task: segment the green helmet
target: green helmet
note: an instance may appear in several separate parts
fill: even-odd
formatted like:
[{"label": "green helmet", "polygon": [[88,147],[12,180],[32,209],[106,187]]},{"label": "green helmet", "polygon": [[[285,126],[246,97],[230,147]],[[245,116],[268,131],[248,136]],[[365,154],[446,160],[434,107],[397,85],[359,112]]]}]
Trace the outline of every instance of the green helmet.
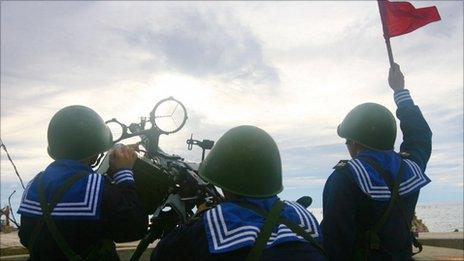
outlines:
[{"label": "green helmet", "polygon": [[281,160],[278,148],[272,137],[263,130],[259,128],[245,125],[233,128],[224,134],[217,142],[201,165],[199,171],[199,175],[207,181],[225,190],[239,195],[251,197],[267,197],[275,195],[282,191],[282,171]]},{"label": "green helmet", "polygon": [[355,107],[355,108],[350,111],[343,121],[338,127],[337,132],[340,137],[355,141],[360,144],[372,149],[379,150],[393,150],[397,131],[395,118],[387,108],[379,104],[373,103],[365,103]]},{"label": "green helmet", "polygon": [[96,155],[105,151],[112,147],[112,134],[108,127],[97,113],[88,107],[78,105],[74,105],[63,108],[56,113],[51,120],[48,127],[48,154],[54,159],[68,159],[81,160]]}]

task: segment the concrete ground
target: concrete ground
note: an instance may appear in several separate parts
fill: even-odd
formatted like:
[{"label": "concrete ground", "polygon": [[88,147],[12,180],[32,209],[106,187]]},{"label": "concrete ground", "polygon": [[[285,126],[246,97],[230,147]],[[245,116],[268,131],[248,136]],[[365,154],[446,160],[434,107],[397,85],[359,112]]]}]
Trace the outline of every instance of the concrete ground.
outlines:
[{"label": "concrete ground", "polygon": [[428,261],[463,261],[464,259],[464,250],[455,249],[451,248],[436,247],[432,246],[424,246],[423,251],[419,254],[415,255],[413,258],[414,260],[423,261],[427,260]]},{"label": "concrete ground", "polygon": [[[464,261],[464,251],[455,249],[436,247],[429,246],[425,246],[422,252],[414,257],[414,260],[421,261]],[[129,260],[134,250],[135,249],[126,248],[124,249],[118,249],[118,253],[120,257],[123,261]],[[14,256],[4,256],[0,257],[0,260],[19,260],[17,261],[27,260],[28,255],[18,255]],[[139,260],[144,261],[149,260],[151,249],[148,249],[142,256]]]},{"label": "concrete ground", "polygon": [[464,232],[459,232],[437,233],[419,233],[419,235],[418,240],[424,245],[426,245],[438,247],[442,247],[458,249],[464,249]]},{"label": "concrete ground", "polygon": [[[421,233],[419,236],[419,240],[425,244],[423,251],[419,254],[414,256],[414,260],[447,261],[464,261],[464,251],[462,247],[463,241],[463,232],[451,232],[449,233]],[[0,260],[27,260],[28,255],[24,255],[25,249],[21,246],[16,232],[6,234],[2,233],[0,235],[0,243],[1,249],[0,256]],[[137,241],[127,243],[117,244],[118,252],[122,260],[129,260],[138,243]],[[156,241],[148,247],[151,248],[144,252],[140,260],[149,260],[151,249],[156,245]],[[429,244],[437,244],[433,246]]]}]

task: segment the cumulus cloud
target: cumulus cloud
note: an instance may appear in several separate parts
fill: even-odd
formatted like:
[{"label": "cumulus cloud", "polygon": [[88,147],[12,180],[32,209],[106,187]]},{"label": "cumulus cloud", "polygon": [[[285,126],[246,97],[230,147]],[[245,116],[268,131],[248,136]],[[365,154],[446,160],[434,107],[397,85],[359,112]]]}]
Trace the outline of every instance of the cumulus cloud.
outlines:
[{"label": "cumulus cloud", "polygon": [[210,10],[204,10],[197,8],[177,8],[174,10],[169,8],[167,16],[171,17],[169,23],[160,28],[157,24],[144,24],[128,30],[123,33],[134,48],[140,48],[151,54],[154,63],[161,61],[172,69],[199,77],[221,77],[227,80],[250,80],[256,83],[262,82],[274,85],[280,81],[276,69],[266,63],[263,56],[261,43],[249,29],[237,22],[234,16],[228,13],[216,13]]}]

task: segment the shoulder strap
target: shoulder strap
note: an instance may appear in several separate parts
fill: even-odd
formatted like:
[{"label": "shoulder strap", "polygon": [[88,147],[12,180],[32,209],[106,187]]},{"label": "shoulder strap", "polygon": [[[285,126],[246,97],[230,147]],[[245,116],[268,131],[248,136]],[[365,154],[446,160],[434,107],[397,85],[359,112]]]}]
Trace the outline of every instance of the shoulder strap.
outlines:
[{"label": "shoulder strap", "polygon": [[283,202],[279,200],[273,204],[271,210],[267,215],[263,216],[265,218],[265,222],[258,235],[254,245],[246,259],[248,261],[254,260],[258,260],[263,250],[266,246],[268,240],[272,232],[278,221],[279,216],[281,211],[283,207]]},{"label": "shoulder strap", "polygon": [[29,248],[31,252],[40,232],[45,222],[52,236],[55,240],[57,244],[65,255],[68,260],[81,260],[82,258],[77,255],[71,248],[62,235],[56,225],[51,218],[51,214],[53,210],[67,191],[81,178],[89,174],[85,171],[81,171],[67,179],[61,187],[57,191],[53,196],[49,204],[46,199],[45,190],[43,182],[43,173],[40,173],[38,179],[38,193],[41,207],[42,211],[42,217],[32,233]]},{"label": "shoulder strap", "polygon": [[[317,249],[323,256],[326,256],[325,252],[316,240],[307,232],[302,228],[293,222],[287,219],[278,216],[277,222],[272,226],[268,236],[264,239],[266,244],[275,224],[284,224],[295,233],[301,236]],[[244,208],[246,208],[265,218],[266,218],[266,222],[263,228],[263,230],[267,222],[267,218],[270,213],[263,209],[253,204],[245,202],[233,202],[236,204]],[[283,208],[284,203],[279,199],[273,206],[272,210],[277,203],[278,202],[281,202]],[[258,260],[259,256],[255,259],[247,259],[250,260]],[[259,253],[260,254],[263,249],[261,249]],[[257,243],[255,243],[255,247]],[[280,210],[279,213],[280,215]],[[261,236],[261,231],[260,234]],[[259,234],[258,237],[259,239]],[[258,243],[258,238],[257,241]]]},{"label": "shoulder strap", "polygon": [[390,215],[391,211],[396,203],[401,200],[399,194],[399,187],[404,171],[404,164],[402,161],[395,181],[393,181],[392,177],[375,161],[368,158],[362,158],[363,161],[365,161],[379,173],[385,181],[391,192],[391,197],[390,202],[386,210],[383,214],[379,221],[373,227],[372,231],[376,233],[383,227]]},{"label": "shoulder strap", "polygon": [[[396,193],[397,199],[397,203],[401,214],[406,226],[410,232],[413,244],[418,250],[418,251],[413,253],[413,255],[417,254],[421,252],[423,248],[421,243],[420,243],[414,235],[411,230],[411,224],[412,223],[408,222],[406,208],[404,207],[404,203],[398,193]],[[370,164],[378,173],[380,173],[387,183],[390,189],[391,190],[392,190],[390,185],[388,183],[391,182],[391,177],[386,172],[377,162],[373,161],[370,159],[363,158],[363,160],[364,160]],[[404,161],[401,161],[400,173],[398,174],[396,183],[397,181],[398,188],[399,190],[399,186],[401,179],[403,171],[402,169],[404,165]],[[406,157],[410,156],[410,154],[405,152],[403,152],[399,154],[402,157]],[[385,221],[382,222],[386,222],[386,219]]]},{"label": "shoulder strap", "polygon": [[[411,230],[411,225],[407,218],[406,210],[399,194],[399,187],[404,171],[404,163],[401,159],[401,164],[397,178],[394,184],[390,175],[376,162],[368,158],[361,158],[365,161],[379,173],[385,181],[391,192],[391,198],[390,203],[380,220],[374,227],[371,231],[377,233],[382,228],[389,216],[394,203],[397,202],[401,214],[406,226],[410,232],[412,238],[413,244],[419,251],[412,254],[414,255],[422,251],[422,245],[412,233]],[[400,156],[408,156],[410,155],[405,153]]]}]

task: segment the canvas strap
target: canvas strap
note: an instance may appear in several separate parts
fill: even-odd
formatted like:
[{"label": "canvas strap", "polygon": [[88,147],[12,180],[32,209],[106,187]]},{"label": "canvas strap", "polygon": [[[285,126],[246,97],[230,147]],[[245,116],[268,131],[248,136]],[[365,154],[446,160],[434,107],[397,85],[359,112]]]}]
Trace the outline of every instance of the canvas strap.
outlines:
[{"label": "canvas strap", "polygon": [[385,181],[391,192],[391,198],[390,203],[378,223],[374,227],[371,231],[377,234],[386,222],[395,203],[397,203],[398,206],[403,219],[408,230],[411,234],[412,241],[414,246],[418,248],[418,252],[413,253],[413,255],[422,252],[422,246],[415,236],[411,233],[411,225],[408,221],[407,214],[404,204],[399,194],[399,188],[400,184],[404,171],[404,163],[402,160],[400,167],[399,172],[396,179],[394,184],[392,178],[378,163],[371,159],[367,158],[362,158],[362,160],[366,162],[380,174]]},{"label": "canvas strap", "polygon": [[28,247],[32,255],[34,246],[40,232],[44,226],[46,224],[50,233],[63,253],[64,253],[68,260],[83,260],[72,249],[62,235],[54,222],[51,217],[51,214],[53,210],[67,191],[80,179],[89,174],[85,171],[81,171],[76,174],[68,178],[64,183],[57,191],[53,196],[49,204],[46,199],[45,190],[43,182],[43,173],[40,173],[38,177],[38,193],[41,207],[42,211],[42,216],[38,223],[35,227],[31,235],[30,242]]},{"label": "canvas strap", "polygon": [[260,231],[256,240],[255,244],[248,255],[246,260],[259,260],[259,258],[266,245],[267,242],[274,228],[278,224],[283,224],[295,233],[301,236],[317,249],[319,252],[325,256],[325,253],[323,249],[315,239],[307,232],[303,228],[291,221],[285,218],[280,217],[280,213],[284,205],[284,201],[278,200],[272,207],[270,213],[260,207],[250,203],[244,202],[235,202],[235,204],[247,209],[251,210],[260,216],[264,217],[266,219],[265,223]]}]

